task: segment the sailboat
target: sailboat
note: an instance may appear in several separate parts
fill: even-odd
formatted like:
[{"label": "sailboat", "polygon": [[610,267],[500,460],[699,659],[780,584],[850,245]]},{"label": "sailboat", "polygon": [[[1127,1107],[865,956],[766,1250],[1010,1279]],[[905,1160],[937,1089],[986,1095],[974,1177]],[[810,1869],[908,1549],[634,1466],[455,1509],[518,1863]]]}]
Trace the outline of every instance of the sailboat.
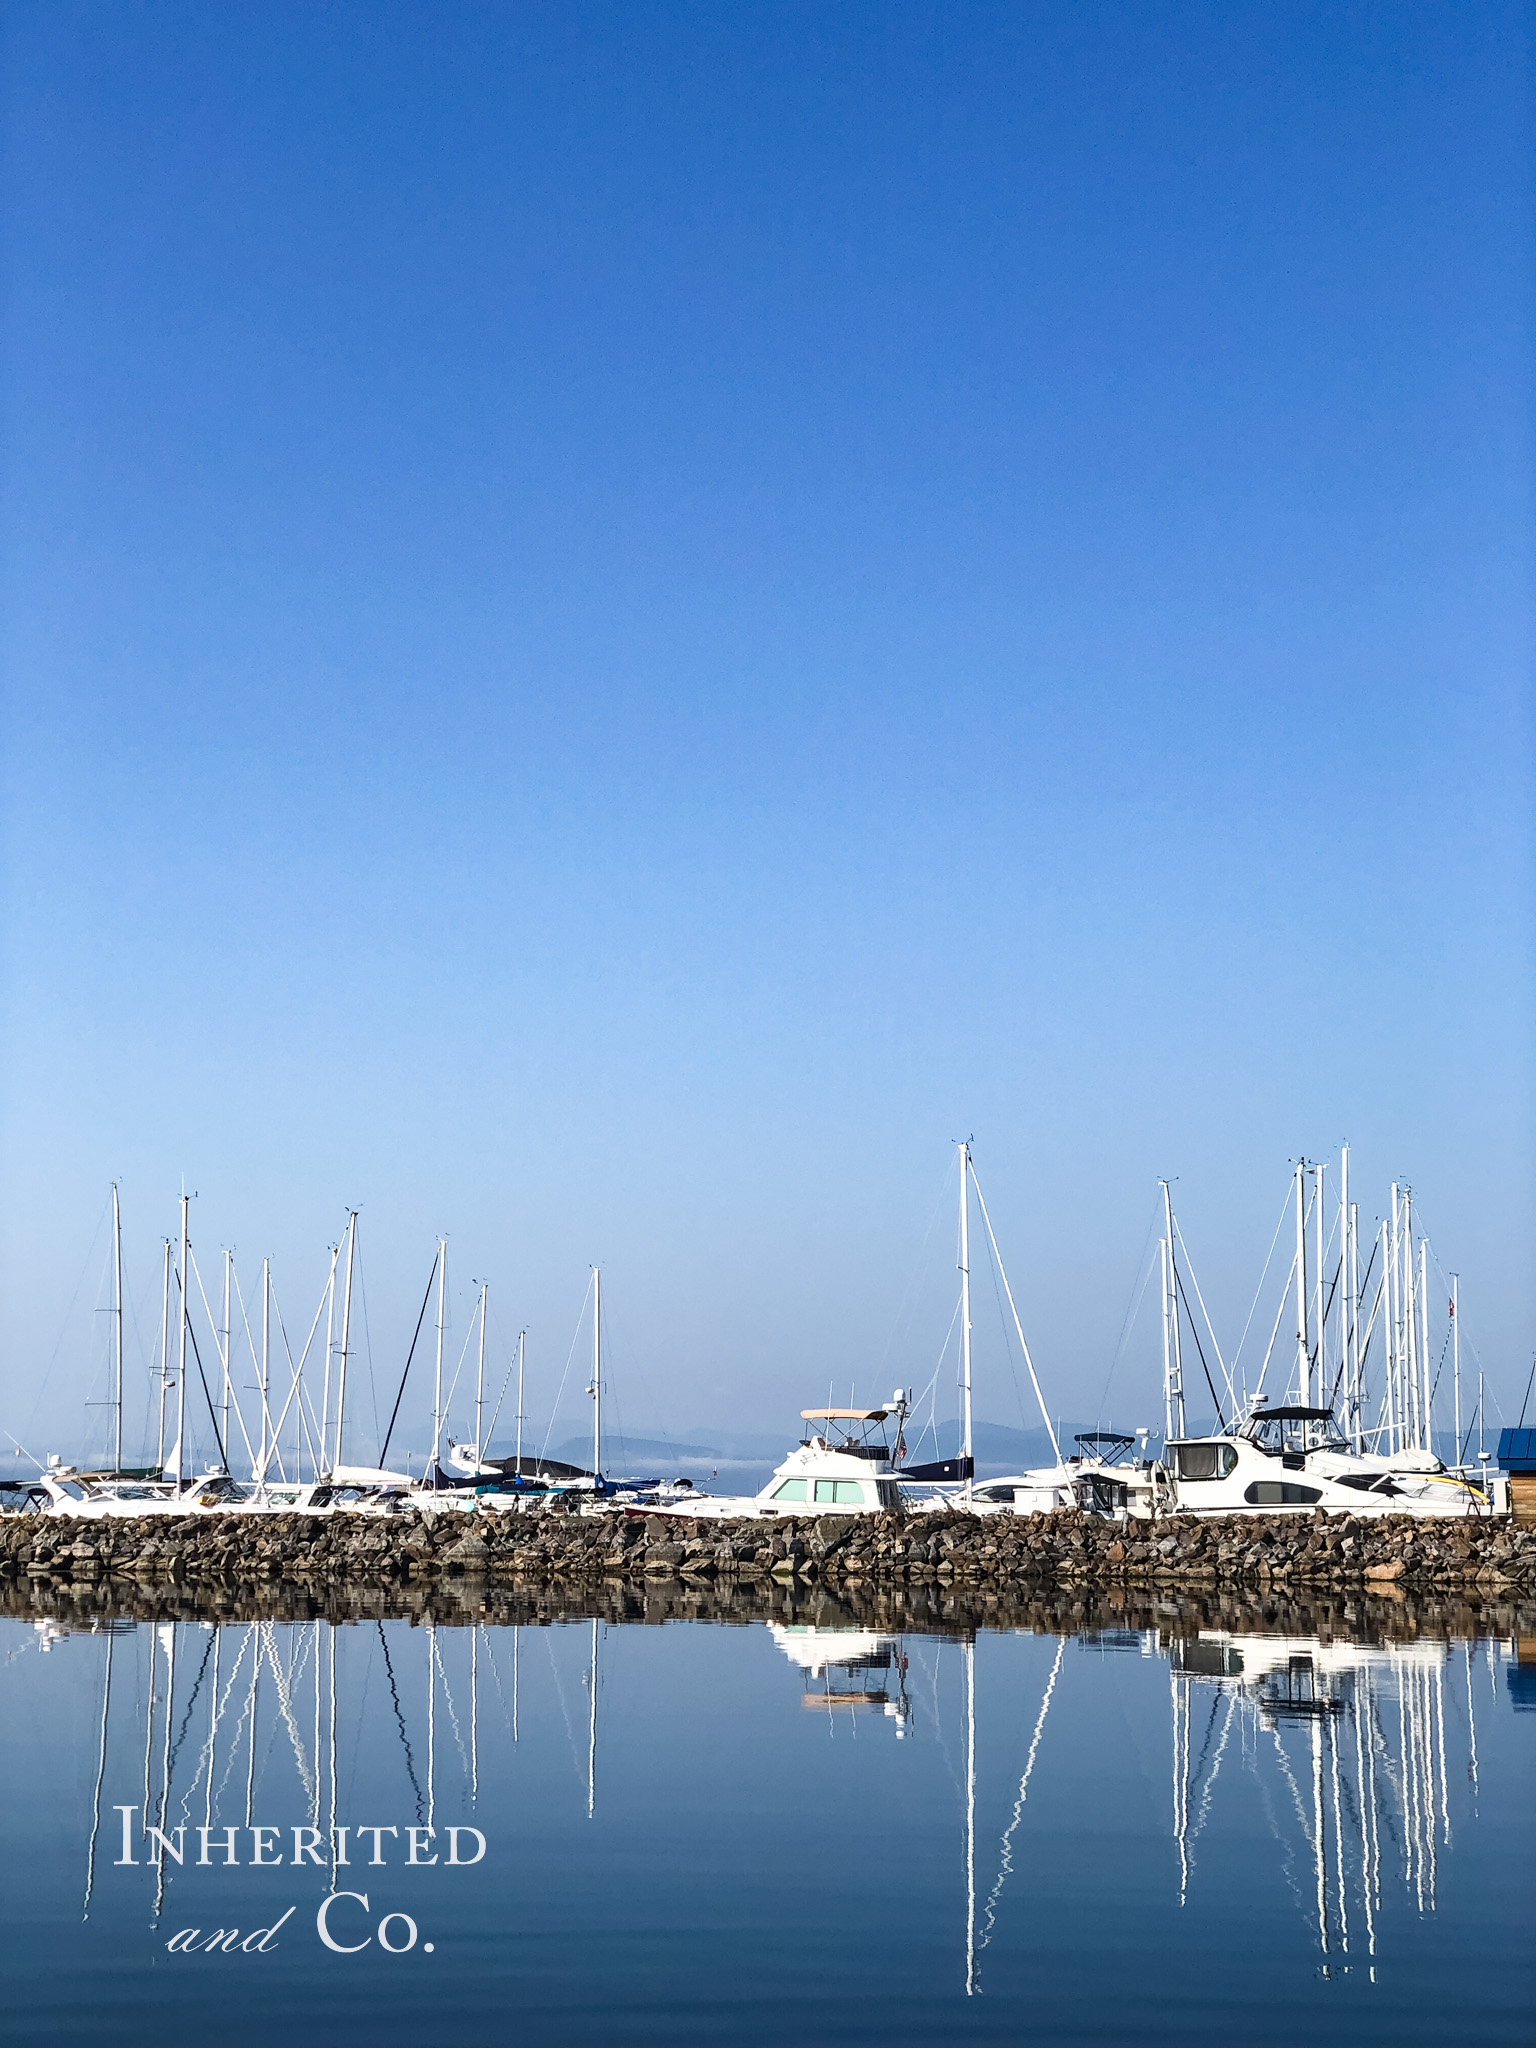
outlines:
[{"label": "sailboat", "polygon": [[[1428,1240],[1413,1254],[1411,1204],[1406,1190],[1392,1186],[1392,1222],[1379,1235],[1383,1266],[1371,1312],[1363,1314],[1357,1205],[1348,1200],[1349,1147],[1342,1148],[1337,1260],[1330,1281],[1325,1272],[1323,1164],[1297,1160],[1294,1170],[1295,1251],[1257,1386],[1242,1413],[1233,1380],[1206,1321],[1224,1387],[1219,1389],[1199,1351],[1219,1427],[1209,1434],[1187,1434],[1183,1380],[1180,1305],[1190,1314],[1177,1259],[1179,1239],[1166,1180],[1163,1186],[1165,1233],[1162,1244],[1165,1460],[1180,1511],[1206,1515],[1322,1509],[1365,1515],[1464,1516],[1494,1513],[1491,1492],[1461,1469],[1449,1470],[1431,1447],[1434,1384],[1429,1371]],[[1296,1362],[1287,1398],[1271,1404],[1263,1386],[1285,1308],[1294,1293]],[[1373,1427],[1366,1422],[1368,1351],[1379,1320],[1385,1336],[1386,1361],[1379,1419]],[[1449,1333],[1456,1426],[1460,1430],[1460,1327],[1453,1290]],[[1308,1220],[1314,1225],[1309,1277]],[[1315,1185],[1309,1205],[1305,1185],[1309,1172]]]}]

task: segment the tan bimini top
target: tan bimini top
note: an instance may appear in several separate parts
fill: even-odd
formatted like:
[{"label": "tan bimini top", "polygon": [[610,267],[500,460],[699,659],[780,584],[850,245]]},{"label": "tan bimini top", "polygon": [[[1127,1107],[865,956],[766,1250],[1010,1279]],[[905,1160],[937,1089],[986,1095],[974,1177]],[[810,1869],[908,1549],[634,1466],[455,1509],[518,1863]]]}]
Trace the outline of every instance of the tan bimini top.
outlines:
[{"label": "tan bimini top", "polygon": [[801,1420],[853,1420],[869,1422],[876,1422],[886,1420],[890,1411],[882,1409],[870,1411],[830,1408],[825,1410],[815,1410],[801,1411]]}]

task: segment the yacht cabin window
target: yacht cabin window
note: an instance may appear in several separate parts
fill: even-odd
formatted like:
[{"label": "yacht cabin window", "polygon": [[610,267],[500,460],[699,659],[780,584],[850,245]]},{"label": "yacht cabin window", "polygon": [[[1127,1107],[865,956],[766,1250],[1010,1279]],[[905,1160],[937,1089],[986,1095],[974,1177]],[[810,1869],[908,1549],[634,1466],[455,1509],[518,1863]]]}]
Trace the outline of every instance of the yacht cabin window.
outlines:
[{"label": "yacht cabin window", "polygon": [[818,1479],[814,1485],[814,1498],[817,1503],[860,1506],[865,1504],[865,1495],[862,1482],[854,1480]]},{"label": "yacht cabin window", "polygon": [[785,1480],[775,1491],[772,1497],[776,1501],[795,1502],[805,1502],[807,1498],[807,1481],[803,1478]]},{"label": "yacht cabin window", "polygon": [[1291,1482],[1255,1481],[1248,1485],[1243,1495],[1246,1504],[1260,1506],[1312,1506],[1321,1500],[1321,1489]]},{"label": "yacht cabin window", "polygon": [[1235,1468],[1238,1462],[1236,1450],[1229,1443],[1195,1442],[1174,1445],[1177,1476],[1182,1481],[1216,1480],[1227,1477]]}]

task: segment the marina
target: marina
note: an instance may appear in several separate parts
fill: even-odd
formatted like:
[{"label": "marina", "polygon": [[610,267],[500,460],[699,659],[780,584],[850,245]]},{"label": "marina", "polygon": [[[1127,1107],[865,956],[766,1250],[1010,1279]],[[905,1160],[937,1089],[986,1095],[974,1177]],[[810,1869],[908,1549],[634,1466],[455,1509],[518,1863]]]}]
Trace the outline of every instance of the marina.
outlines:
[{"label": "marina", "polygon": [[[1162,1440],[1100,1428],[1078,1431],[1066,1452],[1031,1351],[967,1139],[956,1146],[958,1296],[938,1364],[922,1394],[900,1385],[879,1405],[802,1408],[800,1437],[754,1496],[703,1489],[686,1475],[615,1470],[602,1419],[611,1363],[604,1342],[602,1269],[594,1265],[555,1403],[557,1410],[584,1327],[590,1331],[591,1451],[586,1467],[526,1446],[527,1329],[519,1330],[497,1394],[488,1402],[489,1283],[480,1281],[457,1361],[447,1349],[449,1240],[439,1238],[398,1383],[371,1458],[346,1431],[348,1385],[364,1363],[376,1429],[381,1401],[370,1342],[358,1360],[353,1315],[359,1212],[351,1210],[298,1354],[276,1310],[281,1366],[274,1349],[272,1261],[263,1259],[256,1326],[226,1247],[217,1313],[193,1253],[186,1193],[179,1200],[179,1244],[164,1239],[152,1462],[125,1466],[125,1293],[120,1189],[111,1185],[105,1397],[86,1406],[109,1411],[112,1459],[96,1469],[16,1450],[36,1471],[0,1473],[0,1514],[127,1519],[208,1511],[230,1514],[432,1511],[640,1513],[714,1522],[848,1515],[1035,1516],[1060,1511],[1123,1522],[1311,1511],[1351,1518],[1496,1520],[1523,1515],[1523,1430],[1501,1430],[1497,1457],[1487,1446],[1481,1369],[1475,1401],[1463,1405],[1459,1275],[1438,1276],[1449,1291],[1438,1358],[1431,1329],[1430,1239],[1415,1233],[1412,1189],[1397,1182],[1365,1263],[1347,1144],[1340,1150],[1337,1203],[1325,1199],[1327,1163],[1298,1160],[1240,1340],[1223,1351],[1173,1207],[1170,1183],[1160,1182]],[[1015,1340],[1052,1459],[1046,1466],[979,1480],[973,1428],[972,1210],[982,1226],[1011,1373]],[[430,1447],[389,1460],[433,1300]],[[940,1441],[934,1411],[952,1345],[959,1422],[952,1456]],[[1268,1286],[1278,1303],[1263,1358],[1247,1365],[1242,1354]],[[1193,1428],[1185,1381],[1186,1347],[1199,1364],[1214,1419]],[[1291,1264],[1275,1289],[1269,1272],[1287,1219],[1295,1226]],[[512,1451],[497,1453],[494,1436],[515,1376]],[[1277,1339],[1288,1313],[1296,1336],[1290,1365],[1276,1361]],[[1128,1312],[1121,1347],[1148,1288],[1146,1275]],[[473,1429],[454,1434],[455,1397]],[[198,1303],[213,1375],[198,1342]],[[240,1390],[257,1397],[249,1417]]]}]

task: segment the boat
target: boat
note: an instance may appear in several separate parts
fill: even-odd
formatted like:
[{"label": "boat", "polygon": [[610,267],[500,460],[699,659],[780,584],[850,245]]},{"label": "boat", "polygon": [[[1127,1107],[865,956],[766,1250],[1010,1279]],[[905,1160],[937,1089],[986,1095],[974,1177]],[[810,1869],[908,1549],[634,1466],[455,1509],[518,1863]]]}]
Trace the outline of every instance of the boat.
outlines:
[{"label": "boat", "polygon": [[802,1410],[800,1419],[810,1427],[755,1496],[693,1495],[658,1504],[652,1511],[699,1519],[763,1519],[826,1514],[874,1514],[903,1508],[903,1474],[883,1427],[894,1415],[899,1447],[908,1406],[907,1395],[899,1389],[887,1406],[873,1409],[831,1408]]},{"label": "boat", "polygon": [[[1179,1237],[1164,1181],[1163,1322],[1166,1466],[1179,1511],[1207,1515],[1322,1510],[1372,1515],[1461,1516],[1499,1512],[1492,1490],[1462,1470],[1450,1470],[1432,1448],[1435,1383],[1430,1373],[1429,1246],[1423,1238],[1414,1252],[1411,1190],[1392,1184],[1390,1222],[1383,1222],[1363,1278],[1368,1282],[1378,1251],[1383,1263],[1368,1313],[1361,1274],[1358,1205],[1349,1198],[1349,1147],[1340,1156],[1335,1268],[1327,1272],[1323,1163],[1298,1160],[1293,1171],[1294,1252],[1256,1389],[1243,1412],[1230,1370],[1206,1319],[1222,1389],[1199,1351],[1219,1427],[1208,1433],[1187,1432],[1182,1367],[1180,1304],[1199,1343],[1177,1260]],[[1294,1300],[1295,1356],[1285,1400],[1272,1404],[1262,1389],[1287,1302]],[[1460,1324],[1453,1276],[1448,1330],[1455,1429],[1460,1440]],[[1385,1350],[1378,1422],[1368,1425],[1367,1363],[1378,1324]]]},{"label": "boat", "polygon": [[1260,1396],[1238,1427],[1210,1435],[1174,1438],[1164,1452],[1179,1512],[1206,1515],[1252,1514],[1321,1509],[1365,1515],[1467,1516],[1493,1513],[1491,1496],[1474,1482],[1422,1454],[1412,1461],[1353,1453],[1331,1408],[1305,1404],[1269,1405]]}]

